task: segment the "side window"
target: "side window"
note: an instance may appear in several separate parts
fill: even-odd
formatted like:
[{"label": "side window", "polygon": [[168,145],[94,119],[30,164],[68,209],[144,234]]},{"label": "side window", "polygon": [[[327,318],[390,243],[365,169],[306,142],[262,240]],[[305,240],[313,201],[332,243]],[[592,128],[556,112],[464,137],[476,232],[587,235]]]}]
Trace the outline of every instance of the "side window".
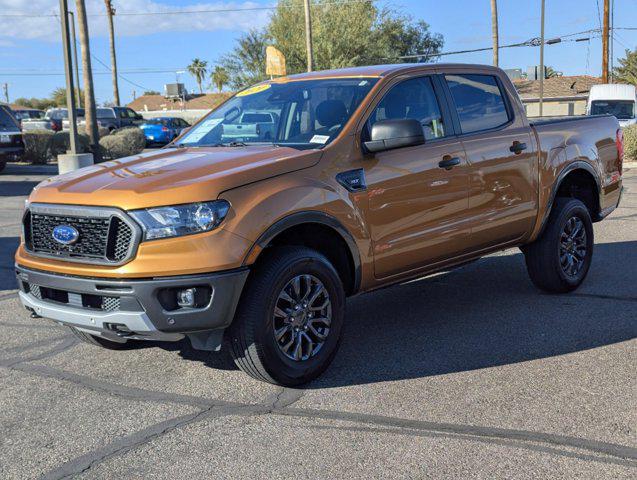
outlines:
[{"label": "side window", "polygon": [[136,112],[131,109],[127,109],[128,117],[132,119],[136,119],[137,115]]},{"label": "side window", "polygon": [[129,118],[128,117],[126,110],[122,109],[123,110],[119,110],[119,117],[123,119]]},{"label": "side window", "polygon": [[388,119],[414,119],[420,121],[426,141],[427,140],[444,137],[446,132],[438,101],[430,77],[420,77],[404,81],[391,88],[375,109],[368,121],[369,131],[375,122]]},{"label": "side window", "polygon": [[445,77],[453,98],[458,115],[462,133],[468,133],[495,128],[505,124],[510,120],[506,107],[502,92],[495,77],[490,75],[465,74],[461,75],[446,75]]}]

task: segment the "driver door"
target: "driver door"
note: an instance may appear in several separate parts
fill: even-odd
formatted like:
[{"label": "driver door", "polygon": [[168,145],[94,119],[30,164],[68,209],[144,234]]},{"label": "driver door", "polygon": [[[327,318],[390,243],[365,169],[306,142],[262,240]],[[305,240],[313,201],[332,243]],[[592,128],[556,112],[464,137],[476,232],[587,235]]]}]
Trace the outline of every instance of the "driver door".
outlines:
[{"label": "driver door", "polygon": [[[386,119],[418,119],[421,123],[425,137],[425,144],[375,153],[364,163],[368,195],[368,216],[373,246],[375,277],[382,278],[418,270],[458,255],[466,248],[470,231],[466,217],[468,205],[469,169],[462,143],[455,138],[451,121],[446,109],[437,80],[430,75],[403,80],[390,88],[369,117],[367,127],[369,132],[374,122]],[[444,168],[445,161],[452,160],[455,166]]]}]

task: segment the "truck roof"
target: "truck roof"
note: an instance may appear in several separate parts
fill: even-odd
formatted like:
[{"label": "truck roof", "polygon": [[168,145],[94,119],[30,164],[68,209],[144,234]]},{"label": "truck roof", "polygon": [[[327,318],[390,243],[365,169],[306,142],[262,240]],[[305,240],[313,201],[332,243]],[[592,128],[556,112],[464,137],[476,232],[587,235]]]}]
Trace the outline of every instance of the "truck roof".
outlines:
[{"label": "truck roof", "polygon": [[600,84],[591,86],[589,97],[589,102],[597,100],[627,100],[636,101],[636,91],[635,86],[622,84]]},{"label": "truck roof", "polygon": [[407,72],[414,70],[419,70],[424,68],[439,69],[454,67],[490,70],[494,71],[500,69],[491,66],[479,64],[445,63],[402,63],[400,64],[392,64],[365,66],[318,71],[299,74],[291,75],[273,80],[275,82],[284,82],[288,80],[305,80],[325,78],[369,77],[381,77],[391,74]]}]

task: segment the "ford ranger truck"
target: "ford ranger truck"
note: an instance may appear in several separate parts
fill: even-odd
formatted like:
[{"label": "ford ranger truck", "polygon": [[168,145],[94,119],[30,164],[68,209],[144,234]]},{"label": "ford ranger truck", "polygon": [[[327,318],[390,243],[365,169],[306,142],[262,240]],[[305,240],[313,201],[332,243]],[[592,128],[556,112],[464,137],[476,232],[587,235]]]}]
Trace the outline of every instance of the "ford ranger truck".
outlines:
[{"label": "ford ranger truck", "polygon": [[[576,289],[587,276],[593,253],[593,223],[604,219],[620,203],[623,145],[618,121],[610,115],[530,122],[511,82],[500,68],[462,64],[410,65],[401,64],[308,73],[267,81],[237,93],[164,149],[95,165],[45,180],[30,194],[24,216],[23,239],[14,259],[22,303],[31,313],[66,325],[81,340],[104,348],[123,349],[138,341],[177,341],[187,336],[195,349],[228,351],[239,368],[256,379],[288,386],[303,384],[319,376],[334,358],[345,322],[346,297],[456,267],[496,251],[517,246],[523,251],[531,281],[544,292],[565,293]],[[245,112],[270,111],[278,123],[268,138],[256,136],[224,143],[224,125],[236,124]]]}]

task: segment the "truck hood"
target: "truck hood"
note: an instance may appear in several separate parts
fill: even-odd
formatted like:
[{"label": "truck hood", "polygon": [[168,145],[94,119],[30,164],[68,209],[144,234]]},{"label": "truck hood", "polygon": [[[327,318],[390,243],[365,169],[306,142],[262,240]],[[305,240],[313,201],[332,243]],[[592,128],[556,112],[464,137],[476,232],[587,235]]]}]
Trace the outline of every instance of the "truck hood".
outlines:
[{"label": "truck hood", "polygon": [[216,199],[221,192],[271,177],[310,167],[320,160],[321,150],[308,150],[300,151],[292,148],[272,146],[238,147],[171,148],[106,162],[47,179],[36,187],[30,197],[31,202],[101,206],[114,206],[126,210],[166,205],[188,203]]}]

